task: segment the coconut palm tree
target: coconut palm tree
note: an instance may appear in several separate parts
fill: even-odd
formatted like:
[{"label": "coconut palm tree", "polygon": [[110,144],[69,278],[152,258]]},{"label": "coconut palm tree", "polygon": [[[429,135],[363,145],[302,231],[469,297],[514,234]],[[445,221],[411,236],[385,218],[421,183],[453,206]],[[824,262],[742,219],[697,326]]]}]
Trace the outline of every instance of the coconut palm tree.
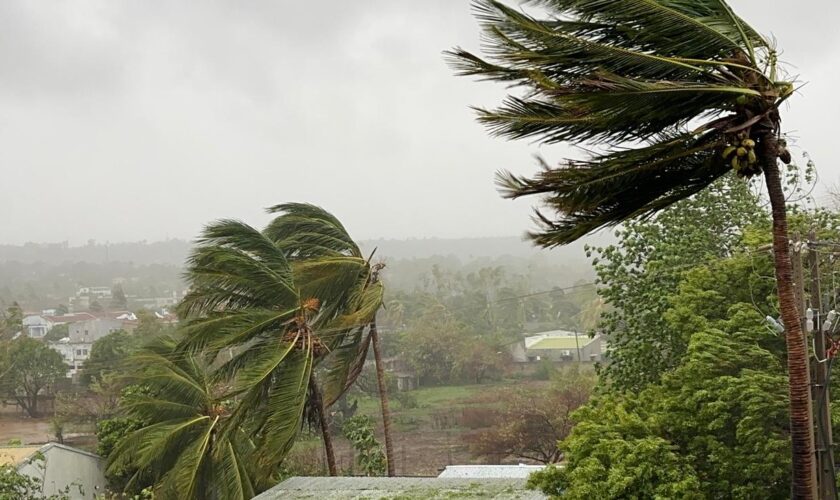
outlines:
[{"label": "coconut palm tree", "polygon": [[[330,406],[346,392],[360,375],[369,350],[373,346],[374,357],[383,423],[388,475],[395,476],[389,402],[384,376],[376,318],[376,312],[382,304],[384,290],[378,276],[384,265],[371,263],[372,254],[363,260],[366,264],[358,279],[348,288],[347,297],[363,297],[355,301],[351,301],[355,308],[345,306],[346,312],[335,325],[351,328],[327,360],[324,375],[324,406]],[[303,203],[286,203],[269,208],[269,212],[279,214],[264,231],[292,262],[351,258],[356,262],[364,257],[358,245],[337,218],[320,207]]]},{"label": "coconut palm tree", "polygon": [[[348,286],[357,281],[365,263],[360,259],[324,259],[291,264],[280,247],[260,231],[238,221],[222,220],[208,225],[189,259],[186,276],[191,289],[179,305],[179,314],[186,319],[182,349],[192,352],[205,352],[219,363],[218,378],[233,381],[233,392],[240,401],[231,420],[249,428],[259,437],[261,463],[269,466],[279,464],[294,442],[304,414],[316,415],[322,428],[331,475],[336,473],[329,432],[327,428],[319,390],[312,379],[313,369],[342,339],[348,329],[335,325],[343,320],[344,306],[348,306]],[[305,412],[306,403],[317,406],[313,411]]]},{"label": "coconut palm tree", "polygon": [[493,133],[509,138],[536,138],[544,143],[587,143],[591,150],[587,159],[566,161],[554,168],[543,163],[542,170],[530,179],[501,172],[499,180],[505,196],[543,195],[549,213],[535,212],[539,230],[529,235],[537,244],[548,247],[566,244],[600,228],[634,218],[647,218],[677,201],[693,195],[730,171],[742,177],[764,176],[772,209],[773,244],[778,292],[787,339],[795,498],[812,498],[814,472],[807,356],[792,286],[784,195],[777,160],[790,163],[790,156],[780,132],[780,105],[795,91],[792,83],[779,78],[776,49],[721,0],[534,0],[542,13],[531,15],[492,0],[478,0],[474,5],[483,29],[486,60],[460,48],[447,53],[458,73],[504,82],[523,91],[507,97],[498,109],[478,109],[479,118]]},{"label": "coconut palm tree", "polygon": [[127,377],[145,389],[132,397],[122,406],[126,416],[144,422],[144,426],[124,438],[109,456],[107,468],[111,474],[125,470],[135,471],[128,481],[127,491],[146,484],[154,484],[154,491],[163,498],[206,499],[250,499],[259,491],[252,459],[254,448],[250,440],[238,429],[226,426],[229,416],[227,386],[213,382],[208,364],[201,357],[176,352],[176,341],[170,337],[160,337],[134,355],[126,365],[130,370]]},{"label": "coconut palm tree", "polygon": [[[233,381],[233,392],[240,400],[231,420],[252,430],[259,440],[261,465],[277,465],[292,445],[304,416],[315,416],[322,431],[331,475],[337,474],[325,409],[332,401],[333,386],[340,383],[345,391],[341,363],[336,360],[358,342],[359,330],[371,321],[382,300],[382,284],[372,283],[369,263],[357,255],[324,251],[325,243],[336,245],[334,235],[319,241],[313,236],[306,240],[301,237],[312,232],[299,220],[292,231],[292,221],[286,220],[285,232],[281,221],[275,220],[263,233],[239,221],[222,220],[208,226],[188,262],[187,280],[192,288],[179,306],[179,312],[186,320],[183,350],[206,352],[219,363],[218,377]],[[329,358],[324,371],[330,398],[327,404],[315,377],[315,368]]]}]

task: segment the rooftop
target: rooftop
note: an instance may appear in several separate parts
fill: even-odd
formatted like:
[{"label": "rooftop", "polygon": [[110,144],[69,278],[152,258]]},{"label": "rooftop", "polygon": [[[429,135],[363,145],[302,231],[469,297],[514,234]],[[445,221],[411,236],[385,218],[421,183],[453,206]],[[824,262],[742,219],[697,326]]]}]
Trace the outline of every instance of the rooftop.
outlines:
[{"label": "rooftop", "polygon": [[15,465],[20,463],[34,454],[42,447],[40,446],[4,446],[0,447],[0,465]]},{"label": "rooftop", "polygon": [[545,465],[533,465],[520,464],[516,465],[448,465],[438,478],[514,478],[525,479],[533,472],[544,469]]},{"label": "rooftop", "polygon": [[577,338],[573,336],[550,336],[531,339],[526,337],[526,349],[560,349],[573,350],[579,347],[582,348],[597,340],[594,338],[590,338],[584,334],[579,334]]},{"label": "rooftop", "polygon": [[355,499],[377,500],[399,498],[403,500],[431,500],[457,498],[468,499],[542,500],[546,498],[541,492],[525,489],[525,479],[485,479],[396,477],[293,477],[256,497],[255,500],[271,500],[307,498],[320,500]]}]

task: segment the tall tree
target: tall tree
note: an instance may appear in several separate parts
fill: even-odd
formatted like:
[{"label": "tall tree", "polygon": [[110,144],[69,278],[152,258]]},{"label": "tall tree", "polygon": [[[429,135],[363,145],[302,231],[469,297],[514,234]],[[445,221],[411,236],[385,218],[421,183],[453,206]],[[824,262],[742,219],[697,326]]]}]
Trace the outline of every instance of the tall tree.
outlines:
[{"label": "tall tree", "polygon": [[745,246],[745,231],[752,226],[763,226],[769,220],[748,185],[728,174],[694,197],[678,202],[652,219],[627,221],[616,233],[618,243],[586,251],[596,254],[592,260],[598,276],[600,294],[612,308],[603,314],[598,328],[609,337],[610,362],[604,369],[611,387],[621,390],[639,390],[649,383],[658,381],[662,374],[678,365],[687,345],[687,339],[666,320],[665,314],[671,307],[670,296],[676,292],[683,275],[696,266],[733,255]]},{"label": "tall tree", "polygon": [[360,248],[337,218],[320,207],[302,203],[286,203],[269,208],[269,212],[279,214],[265,230],[265,234],[279,246],[290,261],[321,261],[328,262],[332,259],[351,259],[364,261],[364,268],[360,270],[360,279],[348,284],[341,320],[335,326],[347,329],[348,333],[336,347],[334,354],[327,359],[324,377],[324,406],[330,406],[346,392],[360,375],[369,350],[373,346],[374,357],[383,423],[388,475],[395,476],[390,410],[381,352],[381,344],[376,321],[376,314],[382,303],[384,290],[379,275],[385,264],[371,262],[373,254],[365,258]]},{"label": "tall tree", "polygon": [[43,342],[26,337],[21,337],[0,345],[0,387],[4,392],[4,396],[14,401],[32,418],[40,416],[39,403],[41,398],[55,383],[66,375],[67,369],[60,354],[47,346]]},{"label": "tall tree", "polygon": [[783,321],[786,326],[793,464],[793,497],[814,498],[815,474],[807,355],[792,283],[785,200],[777,161],[791,161],[780,131],[780,105],[792,95],[795,85],[778,77],[777,52],[769,42],[734,13],[724,0],[533,0],[550,15],[540,19],[492,0],[478,0],[475,5],[485,33],[488,61],[458,48],[449,54],[459,73],[505,82],[526,89],[524,95],[508,97],[497,110],[479,110],[479,117],[494,133],[511,138],[536,137],[546,143],[588,143],[594,147],[588,160],[570,160],[555,169],[546,164],[533,179],[502,173],[499,180],[507,197],[541,194],[555,215],[536,212],[540,230],[530,235],[536,243],[547,247],[568,243],[602,227],[652,215],[675,202],[699,192],[731,169],[742,177],[764,176],[771,205],[776,280]]},{"label": "tall tree", "polygon": [[[306,405],[315,403],[318,398],[308,398],[314,367],[342,346],[355,331],[360,319],[372,317],[381,302],[381,293],[377,289],[358,285],[369,281],[367,262],[362,258],[338,255],[322,258],[290,261],[282,244],[273,240],[268,230],[261,232],[239,221],[222,220],[208,226],[188,262],[187,279],[191,289],[179,306],[179,316],[186,319],[184,349],[190,351],[203,351],[220,362],[219,377],[232,380],[234,393],[240,402],[230,419],[237,425],[247,425],[260,440],[259,452],[261,463],[278,464],[294,442]],[[309,251],[305,246],[296,246],[298,254]],[[316,408],[318,414],[323,416],[323,408]]]},{"label": "tall tree", "polygon": [[22,330],[23,310],[17,302],[13,302],[5,311],[0,311],[0,340],[5,339],[10,339]]}]

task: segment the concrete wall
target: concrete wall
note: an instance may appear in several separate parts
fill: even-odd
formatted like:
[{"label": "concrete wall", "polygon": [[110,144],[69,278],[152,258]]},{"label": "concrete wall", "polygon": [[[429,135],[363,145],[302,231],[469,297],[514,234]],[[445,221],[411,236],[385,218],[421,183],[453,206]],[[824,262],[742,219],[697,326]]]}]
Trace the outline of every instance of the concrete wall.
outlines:
[{"label": "concrete wall", "polygon": [[41,448],[40,453],[44,455],[44,460],[30,460],[17,467],[20,472],[31,476],[43,482],[43,492],[45,496],[57,494],[66,487],[70,487],[69,496],[75,500],[93,500],[97,494],[104,494],[106,487],[106,482],[104,474],[104,462],[100,457],[83,451],[52,443]]},{"label": "concrete wall", "polygon": [[72,342],[93,342],[113,332],[123,328],[123,321],[121,320],[106,318],[99,318],[94,320],[84,321],[71,324],[69,328],[69,336]]}]

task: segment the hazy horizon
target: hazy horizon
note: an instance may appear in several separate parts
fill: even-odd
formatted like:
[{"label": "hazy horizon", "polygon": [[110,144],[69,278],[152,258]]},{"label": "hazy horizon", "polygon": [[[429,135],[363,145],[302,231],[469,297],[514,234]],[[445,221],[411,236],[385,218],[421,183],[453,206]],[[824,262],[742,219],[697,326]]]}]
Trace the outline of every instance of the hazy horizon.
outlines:
[{"label": "hazy horizon", "polygon": [[[453,76],[440,52],[458,45],[477,51],[479,30],[467,1],[430,0],[422,3],[397,0],[361,2],[130,2],[107,0],[53,3],[0,1],[0,65],[6,70],[0,84],[0,162],[7,195],[0,200],[0,243],[21,244],[30,241],[151,241],[195,238],[204,224],[218,218],[238,218],[259,227],[269,219],[263,208],[285,201],[310,201],[335,213],[357,239],[519,236],[531,227],[530,210],[538,200],[501,200],[493,183],[494,172],[503,168],[526,175],[536,171],[535,152],[552,162],[580,153],[569,146],[540,147],[527,141],[509,142],[491,137],[475,121],[469,105],[494,105],[505,92],[503,86]],[[785,111],[783,129],[798,138],[794,153],[810,152],[825,183],[837,180],[840,167],[832,163],[833,132],[826,119],[840,110],[833,88],[840,71],[831,55],[840,48],[840,33],[831,25],[840,13],[840,3],[822,0],[809,3],[809,10],[790,2],[774,4],[733,0],[733,7],[759,31],[775,36],[791,71],[804,85]]]}]

